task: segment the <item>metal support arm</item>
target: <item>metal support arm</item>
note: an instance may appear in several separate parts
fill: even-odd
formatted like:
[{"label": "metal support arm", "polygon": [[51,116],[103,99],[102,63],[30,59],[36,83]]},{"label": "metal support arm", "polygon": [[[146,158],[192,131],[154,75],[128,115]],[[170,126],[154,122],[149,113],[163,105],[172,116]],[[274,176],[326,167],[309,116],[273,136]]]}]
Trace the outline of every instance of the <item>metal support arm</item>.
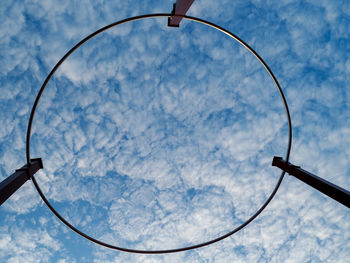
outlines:
[{"label": "metal support arm", "polygon": [[29,165],[25,165],[0,183],[0,206],[28,180],[30,180],[32,176],[33,175],[39,170],[43,168],[43,166],[41,158],[37,158],[35,159],[31,159],[31,160]]},{"label": "metal support arm", "polygon": [[168,20],[168,26],[171,27],[179,27],[179,25],[184,15],[186,15],[187,12],[191,5],[193,4],[194,0],[177,0],[175,4],[173,6],[172,15]]},{"label": "metal support arm", "polygon": [[284,171],[297,178],[312,187],[344,205],[350,208],[350,192],[338,186],[319,177],[301,168],[283,160],[281,157],[277,157],[275,156],[273,160],[272,165],[278,167]]}]

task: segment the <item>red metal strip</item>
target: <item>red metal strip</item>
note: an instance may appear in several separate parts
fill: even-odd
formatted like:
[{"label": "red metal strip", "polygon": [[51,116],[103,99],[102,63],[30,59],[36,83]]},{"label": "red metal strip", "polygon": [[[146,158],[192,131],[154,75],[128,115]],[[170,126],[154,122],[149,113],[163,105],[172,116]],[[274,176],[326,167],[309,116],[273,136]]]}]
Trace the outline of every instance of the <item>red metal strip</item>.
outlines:
[{"label": "red metal strip", "polygon": [[172,14],[172,15],[168,20],[168,26],[173,27],[179,27],[179,25],[185,14],[186,16],[186,14],[188,10],[191,6],[193,4],[194,0],[177,0],[173,7]]}]

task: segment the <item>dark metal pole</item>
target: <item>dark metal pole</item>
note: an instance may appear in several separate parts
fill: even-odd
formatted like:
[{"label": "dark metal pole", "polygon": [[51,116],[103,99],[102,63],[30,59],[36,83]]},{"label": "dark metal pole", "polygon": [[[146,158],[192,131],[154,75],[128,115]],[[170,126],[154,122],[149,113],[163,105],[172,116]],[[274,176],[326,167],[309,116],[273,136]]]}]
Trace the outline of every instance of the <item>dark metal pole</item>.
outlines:
[{"label": "dark metal pole", "polygon": [[31,159],[30,166],[26,165],[19,169],[14,173],[0,183],[0,206],[28,180],[31,179],[32,175],[36,173],[39,170],[43,168],[43,166],[41,158],[36,158],[38,159]]},{"label": "dark metal pole", "polygon": [[177,0],[175,4],[173,6],[172,15],[168,20],[168,26],[171,27],[179,27],[179,25],[184,15],[186,15],[187,12],[191,5],[193,4],[194,0]]},{"label": "dark metal pole", "polygon": [[283,160],[281,157],[277,157],[275,156],[273,160],[272,165],[278,167],[284,171],[297,178],[307,184],[335,200],[346,206],[350,209],[350,192],[338,186],[319,177],[301,168]]}]

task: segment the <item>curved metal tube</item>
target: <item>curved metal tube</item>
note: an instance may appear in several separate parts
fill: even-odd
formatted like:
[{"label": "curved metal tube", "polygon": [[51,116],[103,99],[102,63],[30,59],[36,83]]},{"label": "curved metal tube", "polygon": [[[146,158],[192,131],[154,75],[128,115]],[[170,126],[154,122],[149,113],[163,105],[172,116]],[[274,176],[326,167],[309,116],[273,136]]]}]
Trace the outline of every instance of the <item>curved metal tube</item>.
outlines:
[{"label": "curved metal tube", "polygon": [[[72,230],[83,237],[99,245],[113,249],[126,252],[144,254],[159,254],[181,252],[206,246],[227,238],[240,230],[246,226],[256,218],[266,207],[275,195],[284,177],[285,172],[283,171],[274,189],[271,194],[259,210],[243,223],[243,224],[224,235],[206,242],[186,247],[160,250],[141,250],[125,248],[112,245],[109,244],[96,239],[84,233],[72,225],[61,216],[53,207],[47,199],[40,188],[34,176],[31,176],[34,185],[42,199],[53,213],[67,226]],[[30,146],[31,128],[37,106],[43,92],[50,79],[63,62],[76,50],[83,44],[97,35],[113,27],[129,22],[148,18],[167,17],[171,17],[171,14],[163,13],[157,14],[149,14],[132,17],[118,21],[99,29],[82,40],[78,43],[65,54],[53,68],[45,80],[36,98],[30,115],[27,132],[26,149],[26,156],[28,165],[30,165]],[[265,62],[255,50],[237,36],[225,29],[215,24],[199,18],[188,16],[183,16],[184,19],[194,21],[206,25],[222,32],[234,39],[250,51],[261,63],[270,75],[278,89],[284,104],[288,121],[289,129],[289,138],[286,156],[285,159],[288,162],[290,154],[292,142],[292,126],[290,114],[287,102],[283,92],[276,78],[271,70]]]}]

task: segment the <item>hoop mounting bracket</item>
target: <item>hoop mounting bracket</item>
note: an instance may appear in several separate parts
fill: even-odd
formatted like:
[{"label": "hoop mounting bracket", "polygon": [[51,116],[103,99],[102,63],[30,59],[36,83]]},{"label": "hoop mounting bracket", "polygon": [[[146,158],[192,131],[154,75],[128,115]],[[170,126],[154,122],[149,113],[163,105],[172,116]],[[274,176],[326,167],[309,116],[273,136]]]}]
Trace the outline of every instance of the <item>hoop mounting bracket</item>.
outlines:
[{"label": "hoop mounting bracket", "polygon": [[18,168],[15,172],[0,183],[0,206],[27,181],[31,179],[34,174],[39,170],[43,168],[43,164],[41,158],[30,159],[30,163],[25,165],[19,169]]},{"label": "hoop mounting bracket", "polygon": [[272,166],[275,166],[295,177],[312,187],[342,204],[350,208],[350,192],[338,186],[307,171],[303,169],[299,166],[296,166],[290,163],[283,160],[282,157],[276,157],[276,155],[273,159]]},{"label": "hoop mounting bracket", "polygon": [[193,4],[194,0],[177,0],[175,4],[173,5],[173,9],[171,13],[172,16],[168,18],[168,26],[171,27],[179,27],[179,25],[181,21],[186,14],[191,5]]}]

